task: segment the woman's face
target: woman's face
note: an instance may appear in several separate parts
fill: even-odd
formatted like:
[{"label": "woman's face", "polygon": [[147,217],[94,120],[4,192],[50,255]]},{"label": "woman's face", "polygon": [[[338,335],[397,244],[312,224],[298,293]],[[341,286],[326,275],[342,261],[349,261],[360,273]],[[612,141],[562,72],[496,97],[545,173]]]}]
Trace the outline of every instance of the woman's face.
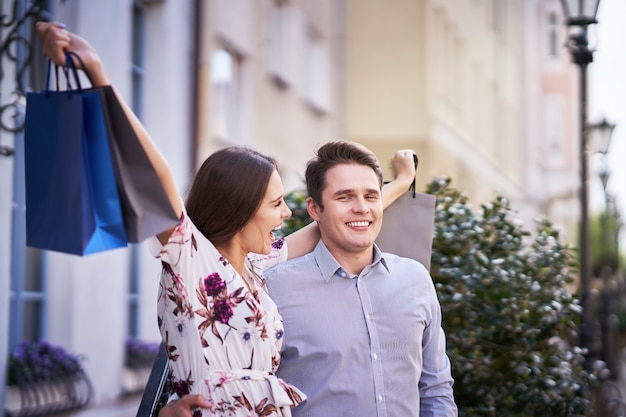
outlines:
[{"label": "woman's face", "polygon": [[275,169],[271,175],[264,197],[260,205],[255,214],[245,226],[241,232],[241,239],[242,245],[246,252],[251,252],[261,254],[270,254],[272,243],[276,240],[272,231],[280,228],[284,219],[291,216],[291,211],[288,207],[283,198],[283,188],[281,178]]}]

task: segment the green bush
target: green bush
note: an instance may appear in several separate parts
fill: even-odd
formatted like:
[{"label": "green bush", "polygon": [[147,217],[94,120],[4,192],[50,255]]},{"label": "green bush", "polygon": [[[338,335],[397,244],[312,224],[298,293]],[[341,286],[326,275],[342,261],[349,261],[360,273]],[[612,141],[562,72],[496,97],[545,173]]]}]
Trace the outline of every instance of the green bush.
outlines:
[{"label": "green bush", "polygon": [[281,229],[279,233],[282,236],[286,236],[303,227],[312,222],[312,220],[308,214],[306,203],[307,193],[303,190],[295,190],[285,195],[284,200],[292,212],[292,216],[284,221]]},{"label": "green bush", "polygon": [[558,232],[547,219],[538,219],[533,237],[515,220],[507,199],[500,196],[474,213],[465,195],[451,188],[449,179],[435,179],[428,185],[427,192],[436,195],[437,201],[431,272],[440,299],[455,383],[454,391],[461,416],[578,416],[588,415],[591,408],[591,389],[596,377],[583,369],[584,352],[567,342],[575,338],[581,311],[578,301],[566,288],[572,281],[573,258],[570,246],[560,243]]},{"label": "green bush", "polygon": [[[559,242],[559,233],[547,219],[538,219],[533,236],[516,220],[506,198],[498,197],[475,213],[464,194],[450,187],[450,178],[432,179],[426,191],[437,196],[437,200],[431,271],[443,312],[443,324],[447,337],[447,348],[455,381],[454,390],[460,416],[505,416],[509,417],[552,416],[586,416],[591,412],[591,391],[597,380],[596,375],[583,370],[584,352],[569,341],[575,340],[581,311],[578,301],[568,290],[575,265],[571,246]],[[294,215],[283,231],[286,235],[311,221],[306,211],[304,192],[297,192],[285,197]]]}]

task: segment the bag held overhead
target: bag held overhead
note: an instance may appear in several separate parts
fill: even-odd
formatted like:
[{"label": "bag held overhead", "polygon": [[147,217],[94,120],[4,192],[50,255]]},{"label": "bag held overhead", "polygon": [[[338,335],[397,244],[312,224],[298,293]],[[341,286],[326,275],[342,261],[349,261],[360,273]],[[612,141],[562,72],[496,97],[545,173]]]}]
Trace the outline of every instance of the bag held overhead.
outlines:
[{"label": "bag held overhead", "polygon": [[[384,211],[382,226],[376,242],[381,250],[401,256],[414,259],[423,264],[429,271],[432,251],[432,243],[434,232],[434,226],[436,197],[433,195],[415,192],[415,178],[410,189],[395,201]],[[418,159],[414,154],[414,162],[417,169]]]},{"label": "bag held overhead", "polygon": [[[51,91],[48,84],[45,91],[37,93],[28,92],[25,126],[26,233],[26,244],[33,247],[80,255],[88,254],[126,246],[126,237],[109,148],[107,129],[100,95],[96,92],[83,90]],[[76,71],[68,70],[74,74],[74,82],[79,83]],[[68,87],[71,81],[65,67]]]},{"label": "bag held overhead", "polygon": [[173,210],[161,183],[110,86],[82,89],[72,57],[80,58],[71,52],[66,54],[66,65],[63,69],[68,87],[67,91],[58,91],[58,66],[55,69],[57,91],[49,89],[50,62],[46,90],[27,94],[25,142],[26,199],[26,245],[34,247],[78,255],[85,255],[126,246],[128,242],[139,242],[176,224],[179,218]]}]

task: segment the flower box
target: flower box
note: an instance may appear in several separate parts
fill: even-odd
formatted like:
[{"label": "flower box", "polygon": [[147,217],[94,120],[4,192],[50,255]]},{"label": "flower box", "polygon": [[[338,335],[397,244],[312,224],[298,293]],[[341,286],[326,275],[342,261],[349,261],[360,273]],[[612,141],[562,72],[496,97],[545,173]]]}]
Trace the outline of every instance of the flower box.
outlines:
[{"label": "flower box", "polygon": [[83,407],[90,401],[92,394],[92,386],[80,363],[79,358],[66,352],[63,348],[41,341],[32,343],[25,340],[9,355],[5,409],[5,414],[9,417],[32,416],[42,416]]}]

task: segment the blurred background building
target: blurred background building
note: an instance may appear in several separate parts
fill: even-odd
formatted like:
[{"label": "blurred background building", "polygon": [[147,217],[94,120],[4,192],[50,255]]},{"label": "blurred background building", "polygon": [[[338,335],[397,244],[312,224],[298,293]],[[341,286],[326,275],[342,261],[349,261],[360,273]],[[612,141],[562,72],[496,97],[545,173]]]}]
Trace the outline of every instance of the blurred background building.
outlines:
[{"label": "blurred background building", "polygon": [[[558,0],[106,0],[44,0],[41,17],[66,23],[68,29],[86,38],[99,52],[118,91],[135,109],[172,168],[180,191],[185,194],[195,169],[214,149],[233,144],[249,145],[278,159],[286,191],[301,188],[304,166],[320,143],[343,138],[361,142],[376,152],[390,180],[389,160],[397,148],[413,148],[419,156],[418,185],[420,189],[433,177],[446,176],[477,205],[500,194],[509,198],[530,231],[534,217],[545,214],[564,230],[564,238],[575,243],[579,211],[577,74],[566,49],[563,11]],[[7,353],[22,340],[44,338],[82,356],[93,384],[96,404],[109,401],[121,395],[126,337],[158,342],[155,305],[160,265],[148,252],[145,243],[82,258],[28,248],[24,245],[23,130],[2,128],[0,143],[7,151],[0,158],[0,317],[0,369],[5,369]],[[30,6],[30,1],[2,1],[2,68],[0,103],[18,116],[1,111],[3,125],[18,125],[25,101],[14,93],[20,75],[9,54],[25,45],[9,41],[11,19]],[[33,47],[25,91],[42,89],[45,71],[30,18],[16,24]]]}]

